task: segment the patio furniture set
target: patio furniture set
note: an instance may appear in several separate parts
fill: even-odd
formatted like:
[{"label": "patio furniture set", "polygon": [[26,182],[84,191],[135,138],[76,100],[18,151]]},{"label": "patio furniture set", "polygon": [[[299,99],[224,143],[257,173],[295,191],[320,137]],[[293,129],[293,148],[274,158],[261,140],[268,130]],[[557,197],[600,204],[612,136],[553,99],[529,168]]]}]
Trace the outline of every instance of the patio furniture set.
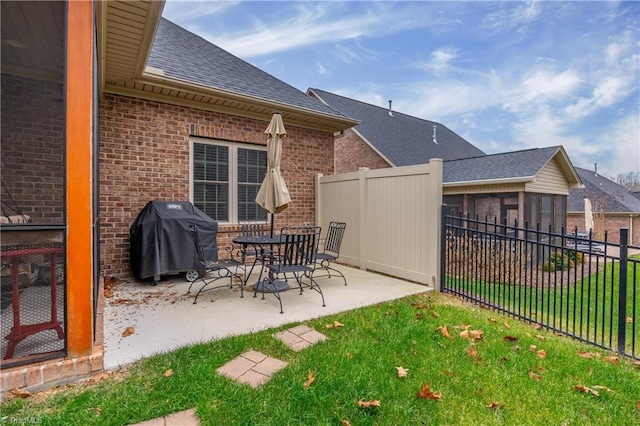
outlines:
[{"label": "patio furniture set", "polygon": [[330,222],[325,238],[321,238],[321,226],[305,226],[283,227],[278,235],[268,234],[266,224],[242,224],[241,235],[232,240],[240,248],[227,259],[217,259],[217,253],[213,254],[214,259],[207,259],[197,234],[194,238],[199,266],[198,277],[191,282],[188,291],[197,283],[202,284],[194,298],[195,305],[201,293],[218,288],[227,287],[231,289],[236,282],[239,286],[243,297],[244,289],[256,266],[260,268],[258,279],[253,285],[254,298],[261,292],[263,300],[265,294],[272,294],[278,299],[281,313],[283,313],[281,293],[297,287],[302,295],[305,288],[313,290],[320,294],[323,308],[325,304],[324,296],[316,278],[338,276],[347,284],[345,276],[330,264],[339,257],[340,248],[346,227],[345,222]]}]

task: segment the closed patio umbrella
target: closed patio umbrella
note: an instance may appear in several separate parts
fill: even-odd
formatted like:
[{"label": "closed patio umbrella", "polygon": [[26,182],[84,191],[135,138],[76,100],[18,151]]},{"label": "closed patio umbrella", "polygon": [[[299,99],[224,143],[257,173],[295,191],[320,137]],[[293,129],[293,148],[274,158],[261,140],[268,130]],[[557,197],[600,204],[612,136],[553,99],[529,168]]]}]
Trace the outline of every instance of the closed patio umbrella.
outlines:
[{"label": "closed patio umbrella", "polygon": [[267,136],[267,151],[268,169],[259,191],[255,200],[264,210],[271,214],[271,235],[273,235],[274,219],[273,215],[286,209],[291,201],[290,195],[280,171],[282,148],[282,140],[286,135],[286,131],[280,113],[274,113],[270,122],[265,132]]},{"label": "closed patio umbrella", "polygon": [[594,223],[592,210],[592,206],[590,200],[587,198],[584,199],[585,205],[585,229],[588,234],[590,232],[589,231],[594,229]]}]

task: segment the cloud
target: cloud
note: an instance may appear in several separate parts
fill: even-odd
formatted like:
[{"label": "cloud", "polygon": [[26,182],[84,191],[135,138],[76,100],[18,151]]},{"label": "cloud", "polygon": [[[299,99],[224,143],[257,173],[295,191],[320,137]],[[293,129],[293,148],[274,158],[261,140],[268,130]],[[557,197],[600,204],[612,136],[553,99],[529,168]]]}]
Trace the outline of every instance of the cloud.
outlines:
[{"label": "cloud", "polygon": [[608,175],[612,176],[616,176],[620,173],[633,172],[640,172],[640,117],[637,112],[628,115],[613,123],[598,137],[598,145],[607,147],[611,151],[611,155],[603,156],[605,169]]},{"label": "cloud", "polygon": [[510,92],[508,96],[508,101],[503,105],[506,109],[515,111],[530,108],[532,103],[540,103],[556,101],[561,101],[573,93],[579,86],[581,82],[581,78],[576,71],[570,70],[559,72],[555,72],[544,69],[537,69],[522,77],[516,88],[510,91],[504,86],[505,91]]},{"label": "cloud", "polygon": [[436,71],[440,71],[448,68],[450,63],[459,56],[458,49],[450,47],[446,47],[444,48],[438,49],[431,52],[431,60],[429,64],[429,67]]},{"label": "cloud", "polygon": [[[302,2],[278,11],[274,8],[259,16],[248,14],[249,9],[243,10],[245,23],[241,28],[228,27],[222,28],[216,27],[215,33],[209,26],[196,23],[197,12],[183,12],[173,7],[165,11],[163,15],[238,56],[245,58],[257,57],[325,43],[334,43],[365,38],[377,38],[419,27],[430,27],[438,22],[429,18],[432,9],[426,4],[416,3],[356,2]],[[202,13],[209,14],[220,12],[222,8],[217,9],[213,8]],[[252,26],[246,26],[247,21]]]},{"label": "cloud", "polygon": [[588,96],[582,96],[567,106],[565,111],[568,116],[575,120],[592,115],[600,109],[609,107],[631,95],[634,91],[638,91],[640,82],[639,71],[640,56],[637,52],[637,40],[627,32],[621,39],[608,44],[604,49],[604,55],[599,62],[592,64],[593,69],[591,79],[591,91]]},{"label": "cloud", "polygon": [[238,1],[224,1],[194,0],[186,1],[180,0],[166,0],[166,1],[163,11],[163,16],[168,16],[171,21],[178,22],[186,21],[195,18],[204,18],[221,12],[226,9],[231,8],[242,2]]}]

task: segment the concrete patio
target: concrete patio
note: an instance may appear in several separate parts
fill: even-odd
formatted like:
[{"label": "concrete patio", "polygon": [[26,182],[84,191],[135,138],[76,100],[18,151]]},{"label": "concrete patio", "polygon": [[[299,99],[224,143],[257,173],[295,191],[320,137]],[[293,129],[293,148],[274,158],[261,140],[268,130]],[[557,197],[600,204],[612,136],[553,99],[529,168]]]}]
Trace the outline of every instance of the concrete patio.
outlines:
[{"label": "concrete patio", "polygon": [[119,283],[112,288],[112,294],[104,299],[104,366],[108,371],[151,355],[172,350],[187,345],[233,335],[238,335],[354,309],[431,290],[429,287],[341,265],[336,266],[346,277],[349,285],[345,286],[340,278],[318,278],[325,297],[326,307],[322,307],[320,294],[308,289],[302,295],[295,289],[282,293],[284,314],[279,314],[279,303],[273,295],[267,294],[264,301],[259,293],[255,299],[252,292],[245,290],[244,298],[240,298],[240,291],[236,286],[232,289],[222,288],[202,293],[197,304],[193,304],[194,296],[200,285],[196,283],[190,294],[186,294],[190,283],[178,275],[164,278],[156,287],[144,282],[131,281]]}]

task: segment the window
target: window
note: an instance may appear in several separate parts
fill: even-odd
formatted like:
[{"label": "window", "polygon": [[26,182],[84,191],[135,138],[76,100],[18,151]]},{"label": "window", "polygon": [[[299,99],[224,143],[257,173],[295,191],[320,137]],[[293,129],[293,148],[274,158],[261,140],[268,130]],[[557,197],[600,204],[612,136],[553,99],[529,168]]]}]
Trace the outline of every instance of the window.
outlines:
[{"label": "window", "polygon": [[267,167],[267,153],[265,147],[256,147],[249,145],[219,141],[208,141],[199,139],[192,141],[192,194],[191,198],[194,204],[215,220],[222,222],[255,221],[266,221],[266,212],[254,201],[266,173]]}]

